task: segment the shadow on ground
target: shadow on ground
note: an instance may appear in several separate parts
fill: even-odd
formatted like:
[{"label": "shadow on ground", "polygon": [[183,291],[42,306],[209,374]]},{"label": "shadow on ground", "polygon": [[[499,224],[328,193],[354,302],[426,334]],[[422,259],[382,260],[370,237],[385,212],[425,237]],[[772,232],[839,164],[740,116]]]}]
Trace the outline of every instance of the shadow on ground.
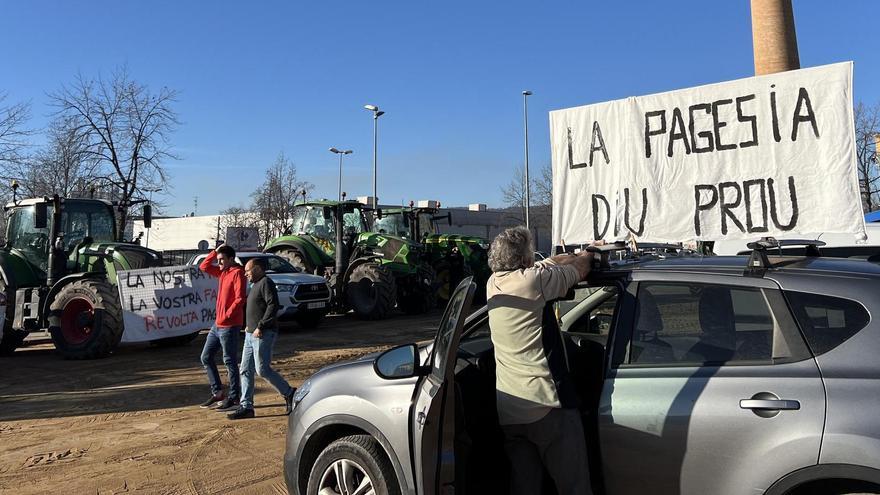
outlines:
[{"label": "shadow on ground", "polygon": [[[194,406],[207,398],[208,387],[199,358],[205,337],[204,333],[189,345],[173,348],[160,348],[142,344],[121,346],[110,358],[88,361],[65,361],[56,354],[49,343],[19,349],[12,356],[0,358],[0,421],[130,412]],[[273,360],[284,361],[287,373],[296,372],[297,355],[305,352],[339,350],[342,357],[352,357],[351,349],[389,346],[433,339],[441,314],[439,309],[425,315],[413,316],[400,315],[387,320],[369,322],[358,320],[349,315],[328,317],[322,326],[310,330],[288,327],[283,329],[276,343]],[[218,357],[218,366],[225,381],[225,369]]]}]

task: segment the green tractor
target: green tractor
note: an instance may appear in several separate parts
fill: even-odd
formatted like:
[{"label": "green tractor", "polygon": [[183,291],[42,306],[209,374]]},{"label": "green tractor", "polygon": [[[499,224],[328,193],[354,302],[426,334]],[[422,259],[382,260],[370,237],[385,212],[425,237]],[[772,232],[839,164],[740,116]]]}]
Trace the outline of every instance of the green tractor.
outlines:
[{"label": "green tractor", "polygon": [[358,317],[371,320],[386,318],[396,305],[407,314],[419,314],[427,311],[435,305],[435,274],[430,264],[425,262],[423,248],[418,243],[396,236],[375,233],[370,231],[366,206],[356,201],[322,201],[298,203],[293,210],[291,233],[271,240],[263,250],[285,257],[304,272],[327,276],[333,289],[336,309],[340,311],[352,309]]},{"label": "green tractor", "polygon": [[451,213],[438,216],[441,203],[434,201],[420,201],[418,207],[411,202],[409,207],[383,208],[379,213],[379,219],[373,224],[373,230],[401,237],[422,244],[425,249],[428,261],[436,272],[438,285],[437,298],[439,303],[445,305],[452,291],[464,277],[473,276],[478,288],[475,298],[485,301],[485,285],[491,273],[488,264],[488,242],[480,237],[439,233],[439,222],[445,220],[448,225],[452,225]]},{"label": "green tractor", "polygon": [[[95,199],[61,199],[57,195],[52,198],[40,198],[15,201],[5,206],[8,216],[6,244],[0,251],[0,307],[4,307],[0,353],[9,353],[22,344],[27,334],[47,329],[56,348],[66,359],[90,359],[108,356],[116,347],[123,335],[123,318],[116,281],[116,271],[161,266],[160,253],[135,244],[116,242],[116,220],[113,203]],[[150,208],[145,206],[145,225],[149,225]]]}]

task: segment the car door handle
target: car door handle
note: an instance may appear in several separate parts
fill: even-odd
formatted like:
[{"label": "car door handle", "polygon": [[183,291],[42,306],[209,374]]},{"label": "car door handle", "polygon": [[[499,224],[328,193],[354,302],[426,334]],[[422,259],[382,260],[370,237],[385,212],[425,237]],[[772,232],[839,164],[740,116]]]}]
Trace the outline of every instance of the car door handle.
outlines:
[{"label": "car door handle", "polygon": [[763,410],[771,411],[774,410],[800,410],[800,403],[796,400],[790,400],[778,399],[774,400],[768,399],[742,399],[740,402],[740,409]]}]

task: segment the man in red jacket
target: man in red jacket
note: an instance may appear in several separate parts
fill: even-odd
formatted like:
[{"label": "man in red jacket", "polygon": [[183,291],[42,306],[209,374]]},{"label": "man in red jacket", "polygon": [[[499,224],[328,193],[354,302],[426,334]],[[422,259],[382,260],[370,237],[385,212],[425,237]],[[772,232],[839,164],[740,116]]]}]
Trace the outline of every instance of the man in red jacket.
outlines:
[{"label": "man in red jacket", "polygon": [[[238,360],[239,334],[244,322],[244,307],[246,299],[246,280],[243,267],[235,261],[235,249],[225,244],[210,252],[200,265],[201,270],[219,279],[216,307],[216,320],[207,337],[201,356],[201,361],[206,370],[211,388],[212,396],[199,407],[210,408],[219,405],[218,410],[235,410],[239,404],[240,394]],[[222,348],[223,360],[227,370],[229,385],[228,393],[224,395],[222,384],[215,361],[215,355]]]}]

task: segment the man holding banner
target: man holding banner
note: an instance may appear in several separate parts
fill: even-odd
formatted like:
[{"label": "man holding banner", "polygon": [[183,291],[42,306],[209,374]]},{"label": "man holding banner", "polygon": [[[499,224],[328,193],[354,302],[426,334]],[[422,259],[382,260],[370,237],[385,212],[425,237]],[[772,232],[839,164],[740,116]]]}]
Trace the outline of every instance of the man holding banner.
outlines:
[{"label": "man holding banner", "polygon": [[[244,322],[244,308],[246,293],[246,282],[243,268],[235,260],[235,249],[224,244],[209,253],[200,265],[201,270],[219,279],[216,306],[216,320],[207,337],[201,356],[201,361],[206,370],[211,389],[212,396],[199,407],[210,408],[217,406],[217,410],[232,410],[238,407],[240,390],[237,353],[239,342],[239,334]],[[223,395],[223,387],[215,361],[215,356],[221,349],[229,383],[228,393]]]}]

